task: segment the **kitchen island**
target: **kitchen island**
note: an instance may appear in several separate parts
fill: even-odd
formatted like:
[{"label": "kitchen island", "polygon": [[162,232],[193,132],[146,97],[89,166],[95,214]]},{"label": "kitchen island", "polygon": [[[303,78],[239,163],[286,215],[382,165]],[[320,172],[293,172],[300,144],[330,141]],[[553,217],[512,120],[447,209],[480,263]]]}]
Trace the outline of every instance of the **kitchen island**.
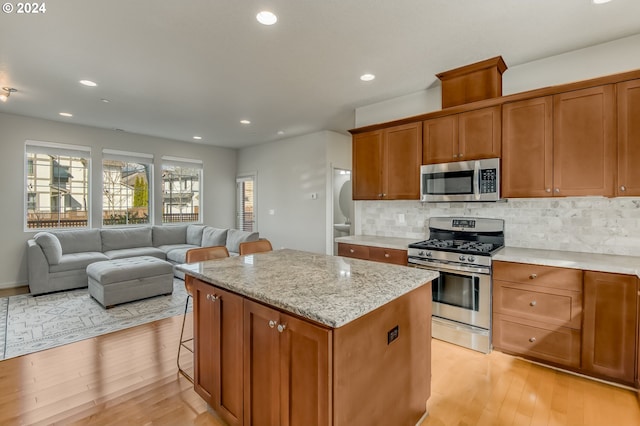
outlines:
[{"label": "kitchen island", "polygon": [[377,424],[414,425],[423,416],[430,393],[431,367],[431,286],[426,284],[438,276],[436,272],[380,263],[284,249],[264,253],[178,266],[193,288],[194,304],[195,364],[194,385],[196,390],[227,423],[234,425],[373,425]]}]

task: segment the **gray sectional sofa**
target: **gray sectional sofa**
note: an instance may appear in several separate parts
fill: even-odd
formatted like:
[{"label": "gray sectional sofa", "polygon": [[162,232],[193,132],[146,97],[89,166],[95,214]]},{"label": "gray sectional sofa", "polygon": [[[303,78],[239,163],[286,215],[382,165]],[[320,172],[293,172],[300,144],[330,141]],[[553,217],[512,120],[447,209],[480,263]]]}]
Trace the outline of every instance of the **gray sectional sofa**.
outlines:
[{"label": "gray sectional sofa", "polygon": [[[27,242],[29,292],[34,295],[89,286],[86,267],[93,262],[142,256],[151,256],[177,264],[184,263],[187,250],[192,248],[224,245],[232,255],[237,254],[241,242],[259,240],[258,232],[249,232],[232,229],[223,229],[202,225],[182,225],[152,226],[129,228],[88,229],[40,232]],[[184,275],[174,269],[174,274],[180,278]]]}]

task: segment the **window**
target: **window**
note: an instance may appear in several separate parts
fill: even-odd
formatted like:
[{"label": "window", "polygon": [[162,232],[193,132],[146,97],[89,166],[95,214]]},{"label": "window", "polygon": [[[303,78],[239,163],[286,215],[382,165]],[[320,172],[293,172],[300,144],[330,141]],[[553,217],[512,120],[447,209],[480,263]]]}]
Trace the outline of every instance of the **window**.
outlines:
[{"label": "window", "polygon": [[200,222],[201,191],[202,173],[202,161],[163,156],[162,159],[162,206],[163,210],[162,223],[168,223]]},{"label": "window", "polygon": [[103,207],[102,220],[103,225],[134,225],[150,223],[151,210],[150,212],[152,188],[153,156],[148,154],[134,153],[104,149],[102,162],[103,186],[102,202]]},{"label": "window", "polygon": [[90,163],[91,153],[88,147],[41,142],[27,141],[25,145],[25,221],[27,229],[85,227],[89,226],[89,195]]},{"label": "window", "polygon": [[241,176],[236,178],[237,194],[237,222],[236,227],[241,230],[253,232],[257,230],[255,211],[255,207],[256,193],[255,189],[256,174]]}]

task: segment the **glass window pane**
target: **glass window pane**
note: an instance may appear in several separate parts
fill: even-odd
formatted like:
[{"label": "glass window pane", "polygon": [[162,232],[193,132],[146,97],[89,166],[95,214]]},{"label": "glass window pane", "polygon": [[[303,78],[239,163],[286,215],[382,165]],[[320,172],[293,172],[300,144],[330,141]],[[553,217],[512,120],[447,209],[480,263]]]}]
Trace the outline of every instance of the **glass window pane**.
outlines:
[{"label": "glass window pane", "polygon": [[103,213],[102,217],[103,225],[136,225],[149,223],[150,187],[151,165],[117,160],[103,159]]},{"label": "glass window pane", "polygon": [[163,163],[162,170],[162,180],[163,188],[162,193],[163,199],[162,204],[163,212],[162,219],[163,223],[173,223],[200,222],[200,210],[201,178],[202,171],[201,168],[192,168]]},{"label": "glass window pane", "polygon": [[51,154],[39,152],[27,152],[26,177],[26,218],[27,228],[34,229],[84,227],[88,226],[89,190],[89,159],[68,155],[57,154],[52,150]]}]

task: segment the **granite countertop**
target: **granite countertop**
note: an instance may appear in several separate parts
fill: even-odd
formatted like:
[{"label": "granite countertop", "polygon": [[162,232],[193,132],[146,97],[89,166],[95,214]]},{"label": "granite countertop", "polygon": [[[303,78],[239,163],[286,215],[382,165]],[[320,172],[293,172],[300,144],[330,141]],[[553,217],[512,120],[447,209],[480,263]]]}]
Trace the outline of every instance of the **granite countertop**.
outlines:
[{"label": "granite countertop", "polygon": [[378,236],[356,235],[340,237],[335,238],[335,242],[378,247],[394,249],[407,250],[410,243],[414,243],[421,240],[416,238],[385,237]]},{"label": "granite countertop", "polygon": [[403,266],[285,249],[198,263],[177,265],[177,269],[204,281],[285,311],[293,313],[333,328],[338,328],[433,280],[438,276],[437,272]]},{"label": "granite countertop", "polygon": [[510,247],[505,247],[493,255],[493,260],[534,264],[604,272],[634,275],[640,277],[640,257],[576,252],[522,248]]}]

